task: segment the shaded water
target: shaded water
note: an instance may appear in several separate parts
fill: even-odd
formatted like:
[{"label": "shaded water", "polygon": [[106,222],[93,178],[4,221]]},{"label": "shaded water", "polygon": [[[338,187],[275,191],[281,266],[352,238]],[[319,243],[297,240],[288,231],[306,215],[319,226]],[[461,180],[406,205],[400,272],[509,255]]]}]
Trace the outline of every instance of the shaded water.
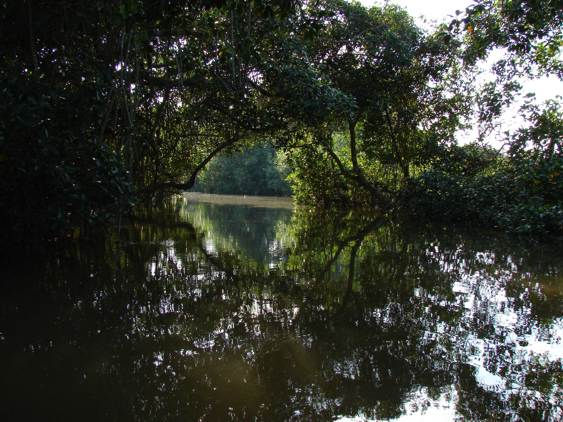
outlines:
[{"label": "shaded water", "polygon": [[30,260],[3,266],[0,306],[0,358],[2,363],[0,420],[212,421],[235,420],[425,420],[560,420],[562,416],[563,259],[556,245],[521,243],[498,235],[422,226],[412,227],[365,217],[317,215],[301,210],[229,203],[229,199],[196,203],[182,198],[100,242],[78,245],[43,262]]}]

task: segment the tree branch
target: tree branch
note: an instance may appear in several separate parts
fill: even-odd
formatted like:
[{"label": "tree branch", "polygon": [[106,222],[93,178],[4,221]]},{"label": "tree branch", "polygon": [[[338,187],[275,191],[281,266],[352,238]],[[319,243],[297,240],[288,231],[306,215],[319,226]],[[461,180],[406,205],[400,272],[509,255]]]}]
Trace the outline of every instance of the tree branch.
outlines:
[{"label": "tree branch", "polygon": [[182,183],[169,181],[156,184],[154,184],[143,191],[143,193],[152,193],[160,191],[173,190],[186,190],[192,188],[198,175],[213,158],[221,151],[237,142],[239,138],[238,136],[233,136],[219,145],[204,158],[194,169],[186,182]]}]

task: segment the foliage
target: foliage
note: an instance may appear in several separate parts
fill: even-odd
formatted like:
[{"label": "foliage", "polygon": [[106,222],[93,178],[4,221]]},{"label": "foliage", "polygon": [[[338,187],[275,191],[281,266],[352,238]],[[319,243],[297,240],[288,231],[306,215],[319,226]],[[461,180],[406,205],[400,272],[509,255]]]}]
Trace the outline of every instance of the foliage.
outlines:
[{"label": "foliage", "polygon": [[268,76],[258,68],[274,69],[266,54],[285,30],[295,4],[289,1],[284,4],[198,1],[158,2],[131,0],[120,2],[92,1],[80,8],[72,1],[12,1],[0,5],[0,81],[3,98],[0,160],[1,192],[3,211],[4,223],[13,233],[12,237],[22,239],[34,232],[40,237],[60,235],[70,228],[97,220],[99,216],[118,217],[133,196],[148,198],[175,190],[191,187],[197,174],[218,152],[265,132],[272,133],[287,126],[277,114],[259,102],[260,89],[255,79]]},{"label": "foliage", "polygon": [[522,81],[543,76],[561,79],[563,75],[563,64],[561,60],[561,54],[563,19],[562,5],[560,0],[541,1],[537,0],[477,0],[465,10],[465,14],[453,20],[449,26],[452,36],[463,40],[463,56],[465,65],[473,68],[486,60],[490,62],[493,57],[497,57],[489,70],[489,75],[495,78],[476,90],[476,102],[475,106],[481,140],[495,128],[499,126],[498,118],[516,101],[521,99],[519,95],[523,88]]},{"label": "foliage", "polygon": [[304,146],[298,150],[292,149],[287,155],[287,157],[291,171],[288,178],[297,202],[305,204],[316,204],[321,208],[341,205],[346,203],[350,197],[355,197],[350,191],[350,186],[344,176],[339,174],[339,170],[334,161],[327,158],[327,155],[315,148],[311,148]]},{"label": "foliage", "polygon": [[[414,23],[405,11],[395,6],[373,7],[369,10],[356,3],[337,1],[317,1],[311,3],[307,25],[319,29],[319,35],[311,40],[305,39],[309,57],[334,86],[354,100],[354,107],[346,114],[313,129],[308,137],[299,139],[299,148],[294,150],[295,161],[304,165],[297,165],[292,178],[299,196],[305,198],[312,192],[311,202],[315,202],[324,191],[329,196],[337,190],[353,201],[359,196],[365,198],[367,193],[378,206],[387,207],[391,201],[394,193],[408,183],[413,173],[430,161],[440,145],[452,141],[455,130],[461,126],[467,104],[459,67],[458,42],[448,37],[444,27],[431,34],[424,34]],[[320,190],[318,185],[309,189],[305,186],[313,179],[307,166],[312,162],[314,167],[323,169],[323,176],[334,180],[335,187]],[[348,185],[348,189],[337,188],[341,181]]]},{"label": "foliage", "polygon": [[[561,234],[563,230],[563,187],[560,176],[562,162],[561,155],[562,119],[560,99],[551,100],[542,108],[533,103],[534,97],[530,93],[520,111],[526,125],[514,133],[505,132],[507,153],[502,154],[491,149],[476,145],[446,148],[438,159],[416,179],[416,185],[402,194],[408,208],[418,214],[425,214],[438,218],[469,222],[476,221],[488,226],[519,233]],[[551,74],[561,79],[560,47],[563,12],[559,1],[512,0],[508,1],[480,0],[465,10],[466,14],[449,24],[454,36],[462,34],[463,40],[463,57],[466,66],[472,66],[488,57],[493,50],[501,48],[504,56],[492,67],[497,79],[485,84],[476,96],[480,141],[498,125],[498,118],[517,98],[522,87],[516,78]]]},{"label": "foliage", "polygon": [[452,21],[452,26],[466,33],[466,47],[465,58],[468,62],[473,63],[480,59],[484,59],[493,48],[505,48],[507,53],[504,59],[498,63],[496,69],[509,78],[514,76],[515,72],[528,74],[535,71],[534,66],[538,67],[541,73],[553,73],[561,78],[563,74],[563,69],[559,53],[562,39],[561,28],[563,24],[563,8],[560,0],[476,0],[474,4],[467,8],[465,18]]},{"label": "foliage", "polygon": [[563,168],[563,160],[560,154],[545,160],[535,160],[530,158],[528,152],[518,157],[507,157],[489,148],[476,145],[468,145],[463,147],[452,147],[432,169],[421,174],[412,190],[405,194],[405,204],[409,211],[417,215],[425,215],[434,218],[470,223],[477,221],[487,227],[494,227],[514,233],[563,234],[563,179],[561,175]]},{"label": "foliage", "polygon": [[3,205],[0,211],[0,217],[7,226],[2,232],[2,240],[16,241],[64,235],[95,223],[106,223],[113,217],[121,215],[129,209],[131,189],[130,179],[119,157],[105,144],[97,142],[97,128],[90,126],[92,118],[96,118],[92,103],[83,101],[88,88],[71,86],[58,86],[33,75],[15,78],[7,67],[0,70],[2,102],[0,107],[0,201]]},{"label": "foliage", "polygon": [[[388,4],[367,9],[357,3],[340,0],[240,1],[89,1],[82,7],[69,0],[11,0],[0,5],[0,88],[4,101],[0,108],[0,197],[5,205],[1,214],[10,237],[23,239],[31,232],[40,237],[60,237],[81,226],[119,218],[136,199],[155,200],[174,192],[192,188],[198,175],[220,154],[251,148],[267,138],[284,156],[293,173],[289,176],[299,201],[328,205],[392,208],[400,197],[412,192],[413,180],[433,174],[452,174],[437,167],[444,152],[452,151],[456,131],[465,126],[465,117],[471,114],[471,66],[495,47],[507,47],[510,65],[498,66],[501,79],[487,88],[479,110],[482,122],[492,121],[518,88],[510,75],[525,72],[531,62],[547,72],[558,74],[557,47],[560,37],[561,11],[553,1],[541,6],[535,1],[480,1],[449,27],[442,26],[432,33],[423,32],[403,9]],[[507,166],[522,186],[505,193],[507,197],[518,191],[537,193],[540,186],[549,190],[546,205],[533,199],[526,207],[551,216],[557,214],[558,185],[550,182],[559,168],[557,134],[560,115],[555,106],[545,112],[531,108],[526,112],[535,129],[524,129],[509,140],[513,145]],[[553,145],[553,157],[544,162],[527,154],[529,144]],[[273,167],[259,167],[261,172],[248,170],[248,180],[274,181]],[[286,189],[277,183],[264,189],[252,188],[253,194]],[[216,176],[215,185],[226,185],[235,181],[229,176]],[[551,139],[540,134],[548,128],[555,134]],[[237,170],[242,174],[245,167],[238,162]],[[221,160],[211,166],[222,167]]]},{"label": "foliage", "polygon": [[275,149],[268,146],[256,146],[242,151],[218,155],[199,176],[192,190],[201,192],[219,194],[259,195],[274,196],[290,196],[291,192],[288,184],[285,180],[287,169],[286,171],[277,164]]}]

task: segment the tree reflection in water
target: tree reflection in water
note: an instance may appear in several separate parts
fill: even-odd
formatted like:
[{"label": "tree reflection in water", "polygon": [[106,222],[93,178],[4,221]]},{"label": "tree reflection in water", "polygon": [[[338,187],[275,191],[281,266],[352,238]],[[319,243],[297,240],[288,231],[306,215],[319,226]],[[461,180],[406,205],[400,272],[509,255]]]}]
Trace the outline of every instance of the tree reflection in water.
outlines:
[{"label": "tree reflection in water", "polygon": [[553,245],[530,245],[484,233],[468,233],[433,227],[411,227],[396,222],[346,215],[315,215],[305,212],[223,205],[189,204],[180,199],[100,242],[78,245],[33,269],[29,262],[5,266],[0,318],[0,352],[4,368],[0,386],[4,404],[0,411],[3,420],[209,420],[326,420],[357,416],[368,419],[391,419],[413,413],[471,420],[557,420],[561,418],[562,259]]}]

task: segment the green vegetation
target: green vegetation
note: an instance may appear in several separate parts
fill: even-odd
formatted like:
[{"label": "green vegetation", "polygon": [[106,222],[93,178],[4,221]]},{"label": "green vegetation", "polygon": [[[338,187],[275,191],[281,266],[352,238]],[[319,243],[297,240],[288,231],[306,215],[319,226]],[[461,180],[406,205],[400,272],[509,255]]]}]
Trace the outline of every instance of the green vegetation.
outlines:
[{"label": "green vegetation", "polygon": [[[93,0],[79,6],[70,0],[10,0],[0,5],[0,192],[4,240],[55,239],[102,223],[120,220],[135,202],[159,200],[172,193],[193,188],[199,173],[206,191],[281,195],[289,192],[272,165],[273,150],[256,147],[267,138],[290,171],[288,178],[298,201],[318,207],[400,209],[419,215],[477,221],[513,232],[561,233],[563,227],[561,169],[561,106],[553,101],[542,109],[530,103],[524,110],[528,125],[507,137],[508,152],[496,154],[484,147],[456,147],[456,133],[469,125],[471,115],[478,115],[481,139],[495,126],[497,117],[517,98],[519,87],[513,77],[525,74],[550,74],[561,78],[560,46],[563,15],[556,2],[479,0],[450,23],[428,33],[420,29],[403,9],[388,4],[367,9],[358,3],[340,0],[238,1],[178,1],[124,0],[117,2]],[[506,56],[494,66],[498,77],[478,91],[473,85],[476,66],[496,47],[506,48]],[[231,155],[250,147],[245,159]]]},{"label": "green vegetation", "polygon": [[[312,129],[305,138],[299,140],[299,147],[290,151],[290,162],[295,170],[292,176],[298,198],[306,201],[326,203],[342,202],[346,197],[349,201],[363,203],[375,200],[382,209],[391,207],[397,193],[407,186],[414,174],[429,163],[441,147],[452,142],[455,131],[460,127],[470,99],[458,93],[466,90],[459,63],[461,43],[451,38],[443,27],[433,34],[426,34],[416,27],[411,17],[399,8],[392,6],[367,10],[356,3],[330,2],[331,8],[311,15],[312,24],[323,28],[318,38],[304,44],[308,49],[308,55],[331,81],[334,87],[352,101],[352,107],[344,114],[326,121]],[[334,17],[326,22],[326,13]]]},{"label": "green vegetation", "polygon": [[272,147],[256,146],[243,151],[229,154],[223,154],[216,157],[198,177],[194,186],[193,191],[217,194],[232,194],[266,196],[291,196],[291,190],[288,183],[285,179],[287,175],[287,171],[276,158],[276,152]]},{"label": "green vegetation", "polygon": [[484,226],[497,228],[516,233],[561,233],[563,229],[563,181],[561,174],[563,163],[561,155],[544,160],[507,158],[493,149],[476,145],[468,145],[463,147],[453,147],[448,151],[448,155],[441,160],[430,170],[425,172],[413,182],[412,190],[405,193],[405,207],[414,214],[429,216],[435,219],[443,219],[461,222],[481,222]]}]

